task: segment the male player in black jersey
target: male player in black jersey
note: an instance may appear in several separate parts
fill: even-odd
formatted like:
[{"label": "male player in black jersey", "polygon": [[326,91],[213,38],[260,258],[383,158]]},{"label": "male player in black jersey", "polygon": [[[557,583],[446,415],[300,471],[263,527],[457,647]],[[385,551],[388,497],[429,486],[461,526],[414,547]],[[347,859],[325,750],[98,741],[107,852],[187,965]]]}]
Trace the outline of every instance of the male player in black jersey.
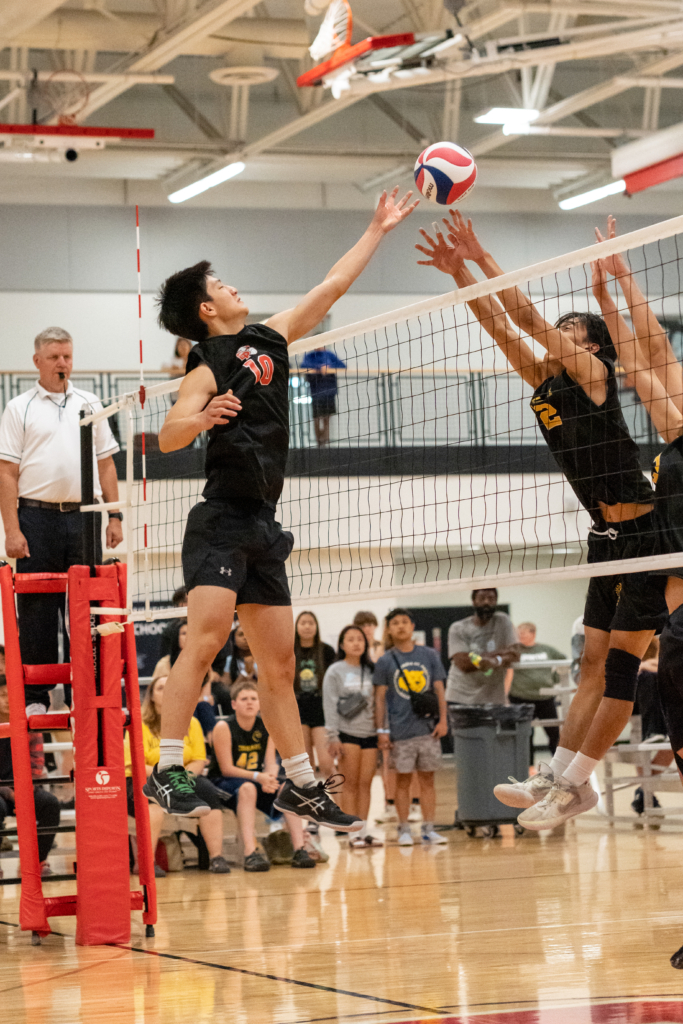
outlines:
[{"label": "male player in black jersey", "polygon": [[188,592],[188,631],[185,645],[167,680],[161,726],[160,760],[145,786],[145,794],[171,813],[200,817],[210,810],[197,796],[191,779],[182,766],[182,745],[205,674],[230,633],[235,606],[259,669],[259,692],[262,717],[282,759],[287,778],[276,800],[277,808],[345,832],[361,829],[362,821],[341,811],[322,782],[317,784],[306,752],[294,690],[294,635],[291,602],[285,566],[294,540],[275,520],[276,504],[282,491],[288,450],[288,345],[313,329],[365,268],[385,235],[411,214],[410,193],[397,202],[398,187],[388,196],[383,192],[371,224],[356,245],[339,260],[325,278],[293,308],[271,317],[264,323],[244,327],[248,309],[235,288],[219,280],[206,260],[170,276],[161,287],[159,322],[173,334],[198,342],[188,357],[186,375],[158,436],[164,453],[188,446],[202,431],[209,431],[204,498],[189,514],[182,551],[185,582]]},{"label": "male player in black jersey", "polygon": [[[468,303],[486,331],[493,337],[515,370],[535,389],[531,404],[544,437],[575,493],[594,521],[588,536],[589,561],[597,562],[657,554],[660,549],[654,513],[654,495],[639,466],[639,450],[629,434],[618,402],[614,369],[615,352],[607,325],[601,318],[590,314],[565,314],[554,327],[547,323],[524,294],[514,287],[498,293],[505,312],[493,296]],[[549,768],[521,783],[497,786],[494,793],[503,803],[526,808],[518,818],[527,828],[547,830],[596,805],[598,797],[588,782],[594,767],[621,732],[631,715],[640,660],[653,634],[665,624],[666,613],[661,582],[645,573],[593,577],[590,581],[584,616],[586,639],[580,685],[562,728],[560,744]],[[451,274],[460,288],[476,282],[463,263],[464,259],[474,260],[490,279],[503,273],[456,210],[451,212],[447,243],[439,230],[435,241],[422,232],[430,247],[416,246],[431,259],[421,262]],[[540,360],[507,321],[506,312],[517,326],[544,346],[549,356]]]}]

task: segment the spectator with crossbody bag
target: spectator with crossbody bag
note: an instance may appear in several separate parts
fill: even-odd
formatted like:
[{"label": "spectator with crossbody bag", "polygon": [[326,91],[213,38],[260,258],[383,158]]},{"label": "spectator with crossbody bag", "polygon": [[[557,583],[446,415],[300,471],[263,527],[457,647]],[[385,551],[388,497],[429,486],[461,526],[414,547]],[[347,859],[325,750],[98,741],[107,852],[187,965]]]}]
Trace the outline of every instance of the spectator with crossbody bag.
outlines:
[{"label": "spectator with crossbody bag", "polygon": [[345,813],[357,815],[364,820],[363,828],[350,838],[350,847],[361,848],[383,846],[383,842],[367,831],[372,780],[377,766],[377,736],[374,718],[373,664],[369,655],[367,637],[360,626],[348,625],[340,632],[337,659],[327,670],[323,680],[323,706],[329,753],[337,760],[339,770],[345,776],[340,802]]}]

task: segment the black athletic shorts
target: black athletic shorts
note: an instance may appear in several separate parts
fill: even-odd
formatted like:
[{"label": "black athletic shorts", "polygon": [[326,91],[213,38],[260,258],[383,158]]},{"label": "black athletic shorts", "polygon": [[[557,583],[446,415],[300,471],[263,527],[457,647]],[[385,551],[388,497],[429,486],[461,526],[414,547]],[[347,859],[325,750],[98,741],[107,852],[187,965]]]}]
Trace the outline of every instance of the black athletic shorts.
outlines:
[{"label": "black athletic shorts", "polygon": [[296,695],[299,709],[301,724],[312,729],[326,726],[325,723],[322,696],[319,692],[301,692]]},{"label": "black athletic shorts", "polygon": [[357,737],[347,733],[341,732],[339,734],[340,743],[345,744],[353,744],[358,746],[362,749],[377,749],[377,735],[373,735],[369,737]]},{"label": "black athletic shorts", "polygon": [[[657,577],[645,571],[643,572],[591,577],[587,594],[583,621],[586,626],[606,631],[617,630],[631,632],[653,629],[659,634],[667,621],[668,613],[664,597],[665,577]],[[608,523],[594,524],[588,534],[588,562],[592,563],[658,555],[662,551],[656,518],[652,512],[635,519],[620,523]]]},{"label": "black athletic shorts", "polygon": [[312,397],[311,408],[311,415],[313,418],[328,417],[336,414],[337,410],[336,405],[336,396],[332,395],[324,395],[317,397]]},{"label": "black athletic shorts", "polygon": [[198,586],[219,586],[237,592],[236,606],[252,603],[273,606],[290,606],[291,599],[285,564],[294,543],[293,535],[285,531],[275,519],[275,505],[250,499],[236,500],[206,499],[193,507],[188,517],[182,549],[182,561],[185,584],[189,591]]}]

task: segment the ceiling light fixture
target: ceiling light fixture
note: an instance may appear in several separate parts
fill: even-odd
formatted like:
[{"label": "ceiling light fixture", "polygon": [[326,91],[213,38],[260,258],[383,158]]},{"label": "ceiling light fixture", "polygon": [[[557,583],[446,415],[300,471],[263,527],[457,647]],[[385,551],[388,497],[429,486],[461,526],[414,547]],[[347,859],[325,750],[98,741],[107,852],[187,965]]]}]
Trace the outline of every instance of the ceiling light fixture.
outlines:
[{"label": "ceiling light fixture", "polygon": [[608,196],[616,195],[624,192],[626,188],[625,180],[621,179],[580,194],[560,201],[558,206],[563,210],[571,210],[592,203]]},{"label": "ceiling light fixture", "polygon": [[476,123],[485,124],[516,125],[523,124],[527,124],[539,117],[540,112],[536,109],[522,108],[494,107],[473,119]]},{"label": "ceiling light fixture", "polygon": [[172,193],[168,197],[169,201],[175,204],[181,203],[202,193],[242,173],[247,165],[241,161],[236,161]]}]

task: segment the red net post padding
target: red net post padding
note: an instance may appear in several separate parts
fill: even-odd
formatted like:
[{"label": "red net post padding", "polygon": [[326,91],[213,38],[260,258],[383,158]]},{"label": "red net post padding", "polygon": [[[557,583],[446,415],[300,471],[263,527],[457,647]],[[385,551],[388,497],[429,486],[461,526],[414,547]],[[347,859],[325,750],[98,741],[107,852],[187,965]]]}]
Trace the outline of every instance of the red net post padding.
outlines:
[{"label": "red net post padding", "polygon": [[76,943],[86,945],[126,942],[130,939],[130,900],[126,798],[121,710],[121,633],[115,633],[99,638],[100,693],[97,692],[90,610],[91,599],[120,607],[117,566],[97,566],[97,578],[91,580],[88,566],[73,566],[69,571],[69,607],[74,708],[76,832],[78,883]]},{"label": "red net post padding", "polygon": [[11,566],[0,566],[0,592],[2,604],[7,680],[10,714],[10,733],[14,782],[14,793],[22,876],[20,907],[20,924],[22,929],[34,931],[42,935],[50,933],[42,891],[29,745],[28,728],[25,707],[24,678],[19,641]]},{"label": "red net post padding", "polygon": [[146,777],[142,729],[140,698],[134,628],[133,622],[125,625],[124,647],[126,664],[125,682],[127,703],[130,717],[129,732],[138,852],[138,862],[140,883],[144,886],[146,907],[143,911],[143,920],[146,925],[153,925],[157,918],[156,886],[154,870],[154,856],[151,843],[151,831],[148,804],[142,790]]}]

